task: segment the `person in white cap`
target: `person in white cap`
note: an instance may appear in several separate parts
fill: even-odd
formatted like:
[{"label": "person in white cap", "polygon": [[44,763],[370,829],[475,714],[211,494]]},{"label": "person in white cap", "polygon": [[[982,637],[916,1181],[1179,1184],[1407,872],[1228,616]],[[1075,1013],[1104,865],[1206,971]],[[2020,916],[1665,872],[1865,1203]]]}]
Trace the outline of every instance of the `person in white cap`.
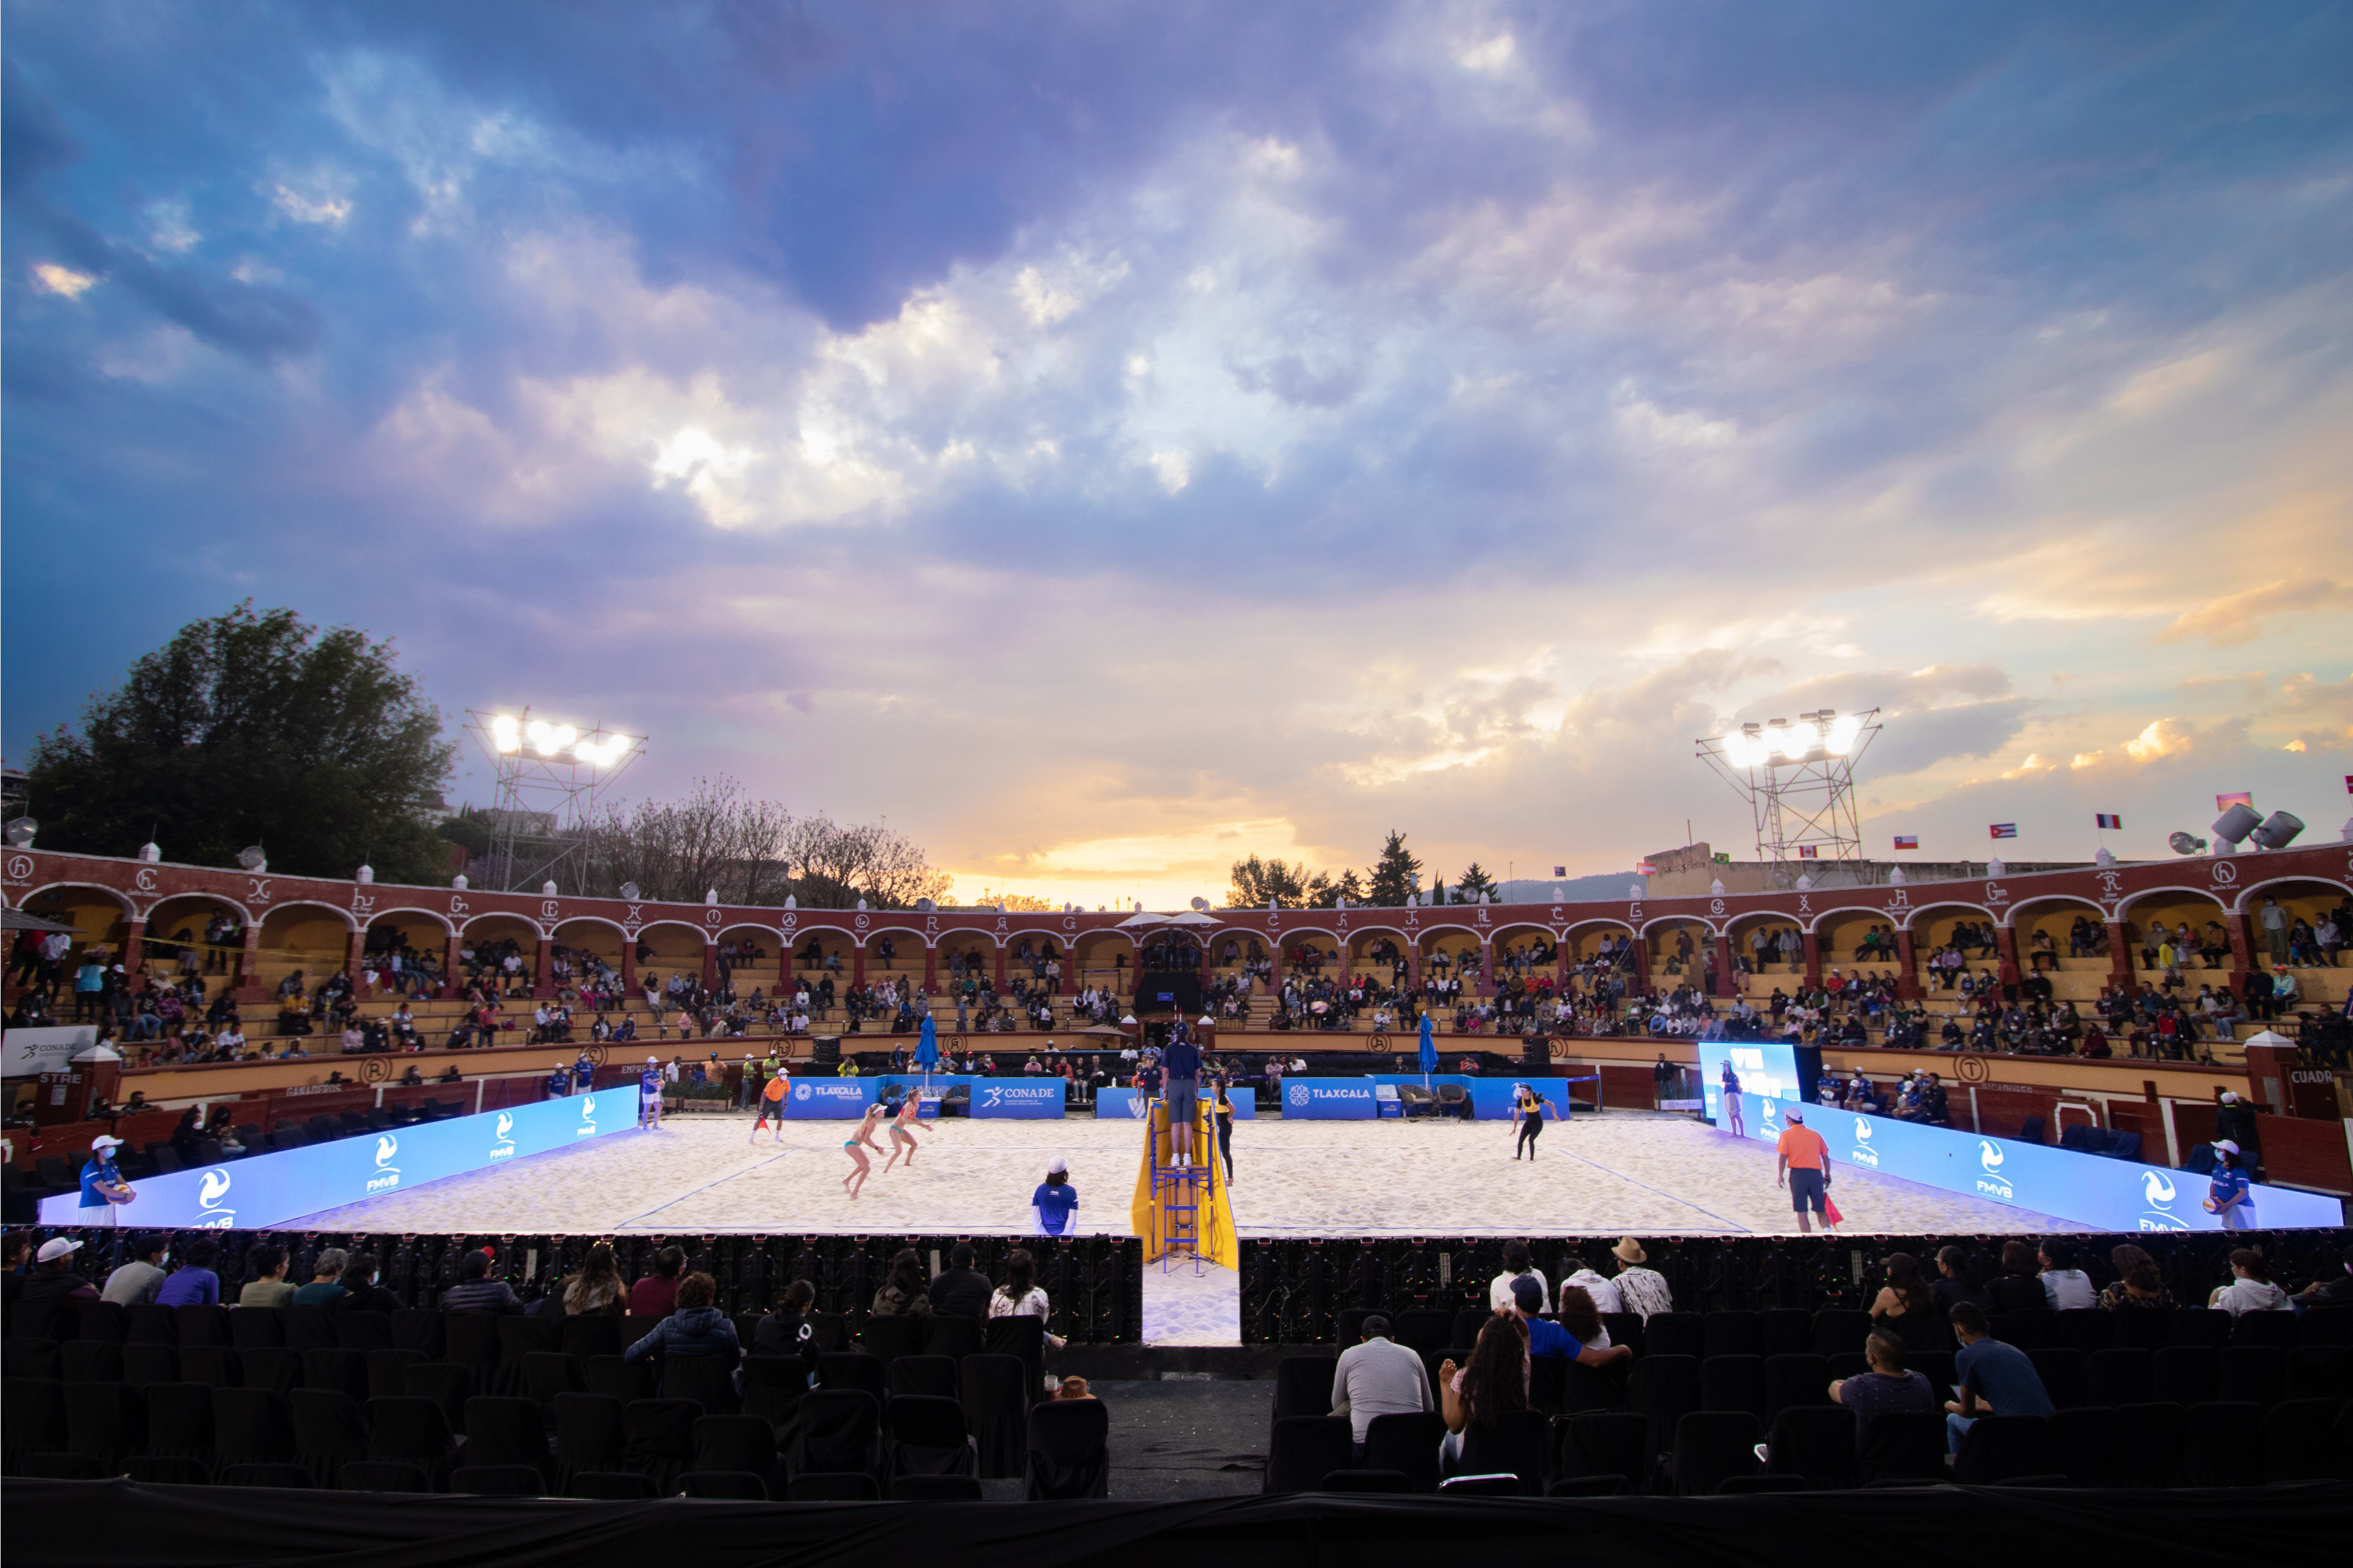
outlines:
[{"label": "person in white cap", "polygon": [[97,1288],[72,1272],[71,1258],[83,1244],[59,1237],[42,1243],[25,1280],[11,1332],[34,1337],[63,1339],[72,1337],[71,1330],[79,1309],[69,1303],[100,1299]]},{"label": "person in white cap", "polygon": [[133,1202],[136,1193],[124,1180],[117,1165],[114,1151],[124,1145],[121,1140],[102,1134],[91,1142],[92,1155],[80,1173],[80,1223],[86,1226],[115,1226],[117,1207]]},{"label": "person in white cap", "polygon": [[2212,1144],[2218,1159],[2211,1176],[2210,1195],[2202,1206],[2216,1215],[2224,1229],[2236,1230],[2255,1228],[2255,1217],[2250,1181],[2239,1146],[2227,1138]]},{"label": "person in white cap", "polygon": [[1810,1233],[1810,1212],[1820,1217],[1826,1232],[1836,1233],[1828,1215],[1828,1148],[1821,1136],[1805,1126],[1802,1110],[1793,1105],[1785,1112],[1788,1125],[1777,1142],[1777,1184],[1789,1191],[1800,1234]]},{"label": "person in white cap", "polygon": [[641,1089],[640,1126],[659,1126],[661,1115],[664,1078],[658,1057],[649,1056],[641,1073],[640,1081]]},{"label": "person in white cap", "polygon": [[1037,1227],[1035,1233],[1043,1236],[1067,1236],[1071,1233],[1075,1211],[1079,1201],[1075,1188],[1069,1184],[1067,1162],[1057,1156],[1050,1163],[1044,1182],[1033,1193],[1033,1217]]}]

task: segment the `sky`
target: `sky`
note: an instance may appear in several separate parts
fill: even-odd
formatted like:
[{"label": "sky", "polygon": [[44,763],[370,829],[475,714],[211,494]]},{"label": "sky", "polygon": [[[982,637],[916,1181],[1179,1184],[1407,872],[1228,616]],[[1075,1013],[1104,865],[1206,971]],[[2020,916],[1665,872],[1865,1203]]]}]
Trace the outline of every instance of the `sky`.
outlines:
[{"label": "sky", "polygon": [[[1984,857],[1991,822],[2017,823],[2010,859],[2084,858],[2101,843],[2149,858],[2237,789],[2337,837],[2353,759],[2353,11],[2340,5],[1182,5],[10,4],[1,6],[0,742],[11,761],[184,622],[248,599],[392,637],[444,714],[516,707],[649,738],[619,795],[668,794],[718,774],[799,809],[888,822],[924,845],[957,887],[1078,901],[1217,900],[1242,853],[1365,868],[1394,827],[1436,872],[1609,873],[1692,837],[1751,855],[1746,805],[1694,757],[1694,742],[1743,721],[1877,707],[1885,726],[1858,768],[1866,847],[1916,834],[1922,859]],[[451,797],[488,804],[487,769],[470,752]]]}]

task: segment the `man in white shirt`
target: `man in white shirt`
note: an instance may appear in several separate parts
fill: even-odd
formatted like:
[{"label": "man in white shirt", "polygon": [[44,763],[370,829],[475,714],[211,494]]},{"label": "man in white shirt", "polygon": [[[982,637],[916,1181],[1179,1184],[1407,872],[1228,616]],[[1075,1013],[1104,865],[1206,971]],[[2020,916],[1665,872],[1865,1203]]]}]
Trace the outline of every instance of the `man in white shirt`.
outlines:
[{"label": "man in white shirt", "polygon": [[1563,1288],[1575,1287],[1587,1290],[1599,1312],[1619,1312],[1626,1310],[1621,1294],[1615,1283],[1583,1264],[1582,1260],[1572,1256],[1567,1261],[1577,1266],[1561,1283]]},{"label": "man in white shirt", "polygon": [[1388,1340],[1389,1322],[1377,1314],[1364,1321],[1362,1342],[1343,1352],[1335,1369],[1333,1415],[1345,1415],[1351,1420],[1355,1458],[1362,1459],[1369,1424],[1378,1415],[1430,1412],[1435,1409],[1426,1366],[1419,1354]]},{"label": "man in white shirt", "polygon": [[1526,1243],[1515,1240],[1506,1242],[1503,1249],[1503,1269],[1491,1282],[1489,1299],[1491,1310],[1500,1311],[1514,1306],[1513,1280],[1523,1276],[1534,1277],[1544,1294],[1544,1303],[1538,1310],[1550,1310],[1550,1289],[1542,1271],[1535,1267],[1530,1248]]}]

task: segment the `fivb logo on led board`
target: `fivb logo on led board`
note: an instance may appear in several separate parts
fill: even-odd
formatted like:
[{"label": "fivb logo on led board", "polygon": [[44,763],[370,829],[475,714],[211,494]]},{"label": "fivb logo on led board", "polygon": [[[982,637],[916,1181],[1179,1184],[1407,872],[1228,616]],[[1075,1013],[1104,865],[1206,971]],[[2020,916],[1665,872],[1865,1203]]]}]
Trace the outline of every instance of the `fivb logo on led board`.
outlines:
[{"label": "fivb logo on led board", "polygon": [[2146,1231],[2185,1231],[2190,1228],[2185,1220],[2168,1211],[2178,1195],[2176,1185],[2165,1173],[2153,1169],[2143,1172],[2143,1196],[2149,1210],[2137,1220],[2139,1228]]},{"label": "fivb logo on led board", "polygon": [[190,1224],[189,1228],[231,1229],[235,1227],[235,1211],[222,1206],[232,1186],[232,1179],[227,1170],[217,1168],[205,1172],[196,1195],[201,1214]]},{"label": "fivb logo on led board", "polygon": [[2002,1150],[1991,1140],[1980,1139],[1980,1173],[1975,1179],[1976,1191],[1982,1194],[2008,1204],[2015,1201],[2013,1184],[2000,1171],[2006,1160]]},{"label": "fivb logo on led board", "polygon": [[512,1158],[517,1149],[512,1138],[513,1117],[505,1111],[497,1114],[494,1133],[495,1141],[488,1155],[488,1159],[494,1162]]},{"label": "fivb logo on led board", "polygon": [[575,1137],[594,1137],[597,1131],[594,1117],[596,1102],[595,1095],[588,1095],[581,1100],[581,1111],[582,1124],[575,1130]]},{"label": "fivb logo on led board", "polygon": [[1851,1163],[1876,1169],[1879,1164],[1878,1152],[1869,1145],[1874,1132],[1868,1117],[1857,1115],[1853,1120],[1854,1146],[1849,1151],[1848,1157]]}]

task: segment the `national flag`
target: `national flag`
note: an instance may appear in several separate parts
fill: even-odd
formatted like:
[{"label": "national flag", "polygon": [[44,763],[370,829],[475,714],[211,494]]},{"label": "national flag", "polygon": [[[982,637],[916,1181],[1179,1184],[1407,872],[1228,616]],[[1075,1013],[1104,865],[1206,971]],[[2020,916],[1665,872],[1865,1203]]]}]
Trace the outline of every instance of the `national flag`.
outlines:
[{"label": "national flag", "polygon": [[1639,863],[1635,868],[1638,875],[1648,876],[1656,874],[1657,868],[1654,863],[1646,860]]},{"label": "national flag", "polygon": [[1997,840],[2014,839],[2019,836],[2016,823],[2000,823],[1989,825],[1990,838]]},{"label": "national flag", "polygon": [[1919,847],[1918,837],[1912,835],[1898,835],[1894,837],[1894,848],[1897,850],[1916,850]]},{"label": "national flag", "polygon": [[1562,878],[1567,876],[1567,868],[1563,865],[1556,865],[1553,870],[1552,875],[1556,878]]},{"label": "national flag", "polygon": [[1798,848],[1799,858],[1819,858],[1818,847],[1813,845],[1800,845]]},{"label": "national flag", "polygon": [[[1714,863],[1718,864],[1728,865],[1732,863],[1732,855],[1728,852],[1712,852],[1712,859]],[[2348,788],[2353,790],[2353,775],[2348,775]]]},{"label": "national flag", "polygon": [[2095,814],[2095,824],[2097,828],[2102,830],[2116,829],[2120,830],[2122,826],[2120,815],[2109,814]]},{"label": "national flag", "polygon": [[[2217,812],[2226,812],[2233,805],[2244,805],[2253,810],[2253,798],[2250,791],[2218,795],[2215,799]],[[2348,785],[2353,785],[2353,779],[2348,779]]]}]

